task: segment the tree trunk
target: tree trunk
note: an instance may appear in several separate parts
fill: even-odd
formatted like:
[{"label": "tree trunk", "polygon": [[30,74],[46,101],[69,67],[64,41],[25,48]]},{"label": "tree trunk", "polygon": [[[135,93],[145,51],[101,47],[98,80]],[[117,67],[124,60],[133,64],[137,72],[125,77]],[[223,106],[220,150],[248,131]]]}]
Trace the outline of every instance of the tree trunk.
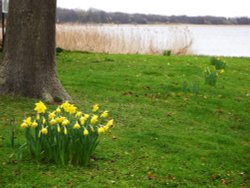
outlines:
[{"label": "tree trunk", "polygon": [[57,77],[55,59],[55,32],[56,10],[56,0],[10,0],[6,34],[4,49],[4,60],[0,64],[0,93],[5,94],[11,94],[43,99],[51,102],[56,99],[71,100],[70,96],[66,93]]}]

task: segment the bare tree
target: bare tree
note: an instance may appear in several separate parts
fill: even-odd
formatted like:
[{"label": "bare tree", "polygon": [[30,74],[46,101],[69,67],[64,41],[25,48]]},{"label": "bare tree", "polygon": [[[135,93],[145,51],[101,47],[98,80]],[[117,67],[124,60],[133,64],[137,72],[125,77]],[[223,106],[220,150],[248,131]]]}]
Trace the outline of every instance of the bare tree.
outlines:
[{"label": "bare tree", "polygon": [[11,94],[44,99],[51,102],[59,98],[63,100],[71,100],[71,98],[63,88],[60,82],[57,78],[55,59],[55,33],[56,11],[56,0],[10,0],[6,34],[4,50],[4,58],[0,65],[0,94]]}]

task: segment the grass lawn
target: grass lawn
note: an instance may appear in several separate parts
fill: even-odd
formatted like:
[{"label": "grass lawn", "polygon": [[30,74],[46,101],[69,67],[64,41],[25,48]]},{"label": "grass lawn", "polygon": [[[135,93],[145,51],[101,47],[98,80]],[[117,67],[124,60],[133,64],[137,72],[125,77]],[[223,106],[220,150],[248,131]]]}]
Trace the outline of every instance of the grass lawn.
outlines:
[{"label": "grass lawn", "polygon": [[[25,156],[21,164],[9,157],[14,151],[10,148],[9,137],[10,120],[15,118],[15,124],[16,145],[24,143],[23,131],[18,127],[24,116],[33,113],[34,103],[38,100],[0,95],[0,187],[98,187],[156,187],[250,187],[250,58],[223,58],[227,64],[227,68],[224,74],[220,76],[216,87],[204,85],[204,68],[209,65],[209,57],[187,56],[178,56],[120,55],[91,54],[76,52],[61,52],[57,57],[59,78],[80,109],[88,109],[97,102],[104,109],[109,109],[115,120],[115,127],[108,134],[101,136],[100,141],[89,167],[84,168],[71,166],[63,167],[47,164],[35,163],[29,156]],[[183,82],[188,82],[191,92],[183,92]],[[193,92],[191,83],[198,87]]]}]

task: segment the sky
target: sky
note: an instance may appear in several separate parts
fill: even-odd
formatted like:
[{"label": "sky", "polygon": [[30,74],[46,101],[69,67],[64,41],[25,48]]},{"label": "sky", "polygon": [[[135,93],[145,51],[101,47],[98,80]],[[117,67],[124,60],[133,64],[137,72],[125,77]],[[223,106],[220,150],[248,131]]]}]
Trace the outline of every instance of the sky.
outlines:
[{"label": "sky", "polygon": [[172,15],[177,15],[200,16],[204,16],[209,15],[213,16],[236,17],[240,17],[245,16],[250,17],[250,0],[119,0],[61,0],[57,0],[57,6],[63,8],[67,8],[88,10],[90,8],[94,8],[110,12],[116,12],[116,11],[128,13],[142,13],[149,14]]}]

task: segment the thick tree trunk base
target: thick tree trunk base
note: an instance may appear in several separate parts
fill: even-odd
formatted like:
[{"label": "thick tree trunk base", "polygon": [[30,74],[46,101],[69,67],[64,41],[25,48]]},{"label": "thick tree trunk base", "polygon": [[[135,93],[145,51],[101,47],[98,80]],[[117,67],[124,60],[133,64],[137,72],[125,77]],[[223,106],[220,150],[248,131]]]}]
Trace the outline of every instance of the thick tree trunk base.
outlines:
[{"label": "thick tree trunk base", "polygon": [[5,79],[9,77],[4,74],[4,67],[0,65],[0,95],[24,96],[26,97],[37,98],[47,102],[53,103],[57,102],[55,103],[66,101],[72,102],[72,99],[62,86],[59,80],[54,76],[49,78],[49,80],[44,82],[46,84],[38,83],[34,84],[36,88],[29,87],[27,88],[31,88],[34,91],[26,91],[25,88],[21,89],[17,88],[19,86],[9,87],[14,85],[13,84],[9,84],[7,79]]},{"label": "thick tree trunk base", "polygon": [[42,100],[47,101],[52,103],[54,102],[58,102],[67,101],[72,102],[72,100],[68,93],[65,91],[61,84],[57,79],[53,79],[50,83],[42,88],[41,96]]},{"label": "thick tree trunk base", "polygon": [[36,75],[30,79],[26,79],[23,75],[25,71],[17,72],[16,67],[18,66],[12,67],[9,61],[3,60],[5,61],[0,62],[0,95],[5,95],[22,96],[41,99],[41,100],[52,103],[57,102],[67,101],[72,102],[70,95],[66,92],[61,83],[57,78],[55,70],[53,68],[47,72],[42,71],[38,71]]}]

